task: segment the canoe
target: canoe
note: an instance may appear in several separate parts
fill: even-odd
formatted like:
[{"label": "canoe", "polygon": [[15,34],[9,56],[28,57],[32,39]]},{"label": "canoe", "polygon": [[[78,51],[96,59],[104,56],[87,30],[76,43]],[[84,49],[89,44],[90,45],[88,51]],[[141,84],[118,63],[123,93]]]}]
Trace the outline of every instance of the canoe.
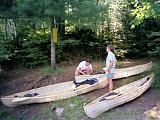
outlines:
[{"label": "canoe", "polygon": [[106,87],[108,84],[108,82],[106,80],[102,79],[96,79],[98,80],[95,84],[89,85],[91,84],[84,84],[77,87],[75,85],[73,82],[73,81],[61,83],[59,83],[52,85],[47,86],[34,89],[33,89],[26,91],[22,92],[7,96],[1,97],[1,100],[4,105],[10,107],[14,107],[25,104],[38,103],[42,103],[54,101],[60,100],[68,98],[82,94],[89,92],[93,90]]},{"label": "canoe", "polygon": [[123,104],[132,100],[138,97],[144,93],[151,85],[154,80],[154,74],[152,74],[148,76],[139,80],[123,86],[113,91],[102,96],[90,103],[82,107],[84,108],[86,114],[91,118],[96,118],[98,116],[102,113],[109,110],[110,109]]},{"label": "canoe", "polygon": [[[139,74],[152,68],[152,62],[147,63],[142,65],[139,65],[131,67],[124,68],[120,69],[116,69],[115,72],[113,80],[114,79],[118,79],[127,77]],[[101,78],[105,77],[105,74],[99,74],[95,75],[81,75],[75,76],[75,81],[78,82],[82,82],[86,80],[87,79],[97,78]]]}]

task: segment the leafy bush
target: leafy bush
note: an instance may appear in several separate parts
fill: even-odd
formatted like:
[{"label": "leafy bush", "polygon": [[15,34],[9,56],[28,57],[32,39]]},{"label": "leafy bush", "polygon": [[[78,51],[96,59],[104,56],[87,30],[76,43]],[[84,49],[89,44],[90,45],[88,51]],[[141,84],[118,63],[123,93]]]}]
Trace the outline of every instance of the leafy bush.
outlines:
[{"label": "leafy bush", "polygon": [[155,78],[154,87],[156,88],[160,88],[160,63],[159,63],[155,65],[154,66],[152,70],[155,74]]},{"label": "leafy bush", "polygon": [[48,63],[50,59],[49,58],[49,50],[48,46],[50,43],[49,36],[45,35],[35,34],[36,35],[31,35],[27,38],[23,40],[23,50],[20,51],[20,52],[23,57],[24,62],[25,66],[30,67],[28,68],[33,68],[39,65],[43,65]]},{"label": "leafy bush", "polygon": [[80,46],[80,41],[79,40],[67,39],[69,40],[65,40],[59,41],[56,45],[56,58],[57,62],[63,61],[71,59],[67,54],[68,53],[72,53],[69,55],[73,55],[75,52],[73,51],[77,51],[78,46]]},{"label": "leafy bush", "polygon": [[159,57],[160,57],[160,47],[156,47],[156,49],[152,51],[150,51],[148,52],[150,56]]},{"label": "leafy bush", "polygon": [[156,32],[153,32],[149,35],[148,36],[149,39],[151,39],[148,45],[148,46],[152,49],[148,50],[148,54],[151,56],[158,57],[160,57],[160,31]]}]

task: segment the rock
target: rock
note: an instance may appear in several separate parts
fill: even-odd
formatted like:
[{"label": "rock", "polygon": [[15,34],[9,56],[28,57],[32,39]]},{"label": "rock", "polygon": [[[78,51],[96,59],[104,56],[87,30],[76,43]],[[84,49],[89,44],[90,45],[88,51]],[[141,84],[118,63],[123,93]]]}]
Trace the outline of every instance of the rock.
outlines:
[{"label": "rock", "polygon": [[160,109],[159,111],[157,107],[156,107],[152,108],[152,109],[145,112],[144,113],[146,119],[144,120],[160,120]]},{"label": "rock", "polygon": [[76,106],[76,104],[71,104],[73,103],[69,104],[70,109],[71,108],[75,108]]},{"label": "rock", "polygon": [[60,117],[62,116],[64,112],[64,108],[56,108],[56,110],[55,111],[57,116]]}]

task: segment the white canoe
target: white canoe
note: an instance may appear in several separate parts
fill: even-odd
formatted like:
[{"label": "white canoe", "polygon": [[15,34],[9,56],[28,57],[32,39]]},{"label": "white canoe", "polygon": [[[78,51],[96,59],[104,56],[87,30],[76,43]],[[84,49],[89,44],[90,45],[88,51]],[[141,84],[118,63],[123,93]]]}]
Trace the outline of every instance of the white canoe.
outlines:
[{"label": "white canoe", "polygon": [[[139,65],[131,67],[124,68],[120,69],[116,69],[115,72],[113,80],[114,79],[118,79],[127,77],[139,74],[152,68],[152,62],[149,62],[149,63],[141,65]],[[101,78],[105,77],[105,74],[99,74],[95,75],[81,75],[75,76],[75,81],[78,82],[82,82],[86,80],[87,79],[97,78]]]},{"label": "white canoe", "polygon": [[123,86],[113,91],[111,96],[110,93],[108,93],[102,96],[90,103],[84,106],[83,107],[85,111],[86,114],[91,118],[95,118],[101,114],[102,113],[109,110],[110,109],[123,104],[132,100],[138,97],[146,91],[151,85],[154,80],[154,74],[152,74],[144,78],[139,80]]},{"label": "white canoe", "polygon": [[[41,103],[55,101],[68,98],[82,94],[89,92],[93,90],[106,87],[108,83],[107,81],[102,79],[103,80],[98,79],[98,82],[92,85],[87,84],[81,85],[77,87],[75,87],[75,83],[74,85],[73,81],[61,83],[56,84],[43,87],[22,92],[7,96],[1,97],[1,100],[4,105],[10,107],[14,107],[25,104],[37,103]],[[36,94],[38,95],[31,97],[23,97],[27,95],[27,94],[31,95]]]}]

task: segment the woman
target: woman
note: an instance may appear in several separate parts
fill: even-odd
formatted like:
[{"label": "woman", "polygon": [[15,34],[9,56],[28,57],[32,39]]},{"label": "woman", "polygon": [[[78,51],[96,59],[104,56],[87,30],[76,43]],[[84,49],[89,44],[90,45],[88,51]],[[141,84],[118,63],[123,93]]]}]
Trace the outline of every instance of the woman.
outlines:
[{"label": "woman", "polygon": [[108,45],[106,49],[106,51],[108,54],[106,58],[106,67],[105,74],[107,75],[105,75],[108,81],[109,85],[109,91],[110,93],[113,89],[113,84],[112,80],[114,76],[116,63],[117,61],[113,52],[113,48],[114,49],[112,45]]}]

